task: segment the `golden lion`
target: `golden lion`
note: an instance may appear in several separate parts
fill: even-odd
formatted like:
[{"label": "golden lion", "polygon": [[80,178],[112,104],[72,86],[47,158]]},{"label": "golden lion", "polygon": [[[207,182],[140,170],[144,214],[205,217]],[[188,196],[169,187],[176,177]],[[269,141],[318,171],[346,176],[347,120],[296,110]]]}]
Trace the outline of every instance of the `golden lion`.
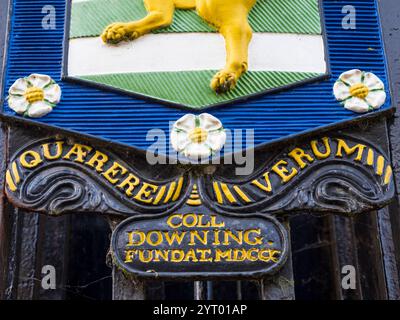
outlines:
[{"label": "golden lion", "polygon": [[101,37],[104,42],[114,44],[124,41],[133,40],[156,29],[168,26],[172,23],[175,8],[180,9],[196,9],[198,14],[207,22],[216,27],[223,36],[226,44],[226,64],[224,68],[215,75],[211,81],[211,88],[217,93],[224,93],[234,88],[238,80],[248,67],[248,47],[252,37],[252,30],[248,22],[248,15],[257,0],[143,0],[148,12],[147,16],[140,20],[126,23],[117,22],[110,25],[105,29]]}]

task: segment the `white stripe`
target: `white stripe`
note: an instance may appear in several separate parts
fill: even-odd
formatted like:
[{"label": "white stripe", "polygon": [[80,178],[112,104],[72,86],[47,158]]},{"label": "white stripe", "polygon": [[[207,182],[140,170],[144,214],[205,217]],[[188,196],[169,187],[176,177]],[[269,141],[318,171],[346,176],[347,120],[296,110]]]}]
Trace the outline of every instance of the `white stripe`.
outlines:
[{"label": "white stripe", "polygon": [[[68,73],[70,76],[104,74],[120,73],[205,70],[217,70],[223,67],[225,60],[225,50],[224,41],[221,35],[216,33],[171,33],[167,34],[149,34],[131,42],[122,43],[116,46],[103,44],[100,38],[82,38],[70,40],[69,51]],[[258,71],[282,71],[326,73],[324,42],[322,36],[310,35],[264,33],[254,33],[249,52],[249,70]]]}]

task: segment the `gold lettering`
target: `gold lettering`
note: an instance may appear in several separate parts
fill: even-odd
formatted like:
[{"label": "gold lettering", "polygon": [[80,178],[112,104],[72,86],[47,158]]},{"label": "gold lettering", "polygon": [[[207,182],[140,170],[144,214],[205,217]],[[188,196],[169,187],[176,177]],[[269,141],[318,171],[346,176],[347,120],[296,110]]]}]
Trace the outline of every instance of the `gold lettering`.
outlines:
[{"label": "gold lettering", "polygon": [[20,182],[21,180],[17,165],[15,161],[14,161],[11,166],[11,173],[10,170],[8,170],[6,172],[6,182],[9,189],[14,192],[17,190],[17,186]]},{"label": "gold lettering", "polygon": [[220,230],[214,230],[214,240],[213,245],[216,246],[221,244],[219,238],[219,236]]},{"label": "gold lettering", "polygon": [[250,237],[253,234],[255,234],[259,236],[261,234],[261,230],[259,229],[253,229],[249,230],[246,230],[244,233],[244,239],[245,243],[249,244],[250,245],[257,245],[262,244],[263,237],[254,237],[254,240],[251,240]]},{"label": "gold lettering", "polygon": [[271,261],[275,262],[275,263],[279,261],[278,257],[275,256],[281,253],[281,251],[277,250],[268,249],[264,249],[260,251],[258,255],[259,260],[266,262],[270,262]]},{"label": "gold lettering", "polygon": [[160,189],[160,190],[157,195],[153,203],[153,205],[158,205],[165,193],[166,187],[167,186],[162,186]]},{"label": "gold lettering", "polygon": [[385,160],[383,156],[379,156],[377,160],[377,163],[376,174],[380,176],[383,174],[383,171]]},{"label": "gold lettering", "polygon": [[325,148],[325,153],[320,152],[318,148],[318,140],[315,140],[311,141],[311,147],[314,154],[319,160],[325,159],[329,157],[331,153],[331,148],[329,143],[329,139],[327,137],[323,137],[322,140],[324,144]]},{"label": "gold lettering", "polygon": [[158,186],[143,182],[143,184],[139,191],[138,192],[133,198],[137,200],[146,203],[150,203],[154,200],[153,199],[150,195],[158,190]]},{"label": "gold lettering", "polygon": [[[185,227],[192,228],[196,226],[198,221],[197,216],[196,214],[188,214],[183,216],[183,224]],[[190,220],[190,219],[192,219],[191,223]]]},{"label": "gold lettering", "polygon": [[109,159],[109,157],[105,154],[99,151],[96,151],[94,155],[90,158],[90,160],[85,163],[87,165],[94,168],[98,172],[102,172],[104,166]]},{"label": "gold lettering", "polygon": [[[25,152],[20,156],[20,161],[21,165],[25,168],[34,168],[43,162],[43,161],[38,153],[32,150],[29,150]],[[28,161],[27,158],[28,156],[32,158],[32,159]]]},{"label": "gold lettering", "polygon": [[251,183],[258,187],[260,189],[266,192],[270,192],[272,191],[272,187],[269,176],[269,172],[267,172],[263,174],[263,176],[265,181],[265,185],[261,183],[257,180],[252,181]]},{"label": "gold lettering", "polygon": [[126,250],[125,253],[125,263],[128,263],[133,262],[133,259],[136,254],[137,254],[137,250]]},{"label": "gold lettering", "polygon": [[373,149],[369,149],[368,151],[367,158],[367,165],[372,166],[374,163],[374,153]]},{"label": "gold lettering", "polygon": [[154,253],[154,260],[152,261],[159,262],[161,256],[162,260],[168,262],[169,260],[169,250],[160,250],[156,249]]},{"label": "gold lettering", "polygon": [[343,151],[348,155],[350,156],[351,155],[357,151],[357,155],[355,159],[353,160],[357,161],[361,161],[363,156],[364,148],[365,150],[366,146],[361,144],[358,144],[353,147],[350,148],[346,143],[345,141],[341,139],[337,139],[338,143],[337,152],[336,156],[341,158],[342,157],[343,157],[342,151]]},{"label": "gold lettering", "polygon": [[283,182],[286,183],[290,181],[298,172],[298,170],[294,168],[292,168],[292,170],[288,175],[287,173],[289,172],[287,168],[285,166],[289,164],[286,161],[282,160],[280,161],[272,167],[272,171],[273,171],[280,176]]},{"label": "gold lettering", "polygon": [[211,221],[209,221],[206,223],[203,222],[204,216],[205,215],[199,215],[199,217],[197,227],[202,228],[210,227],[211,225]]},{"label": "gold lettering", "polygon": [[[153,257],[153,252],[150,250],[139,250],[139,260],[144,263],[148,263],[152,261]],[[146,258],[144,253],[147,252],[147,258]]]},{"label": "gold lettering", "polygon": [[71,160],[71,156],[75,155],[75,162],[84,163],[84,157],[86,157],[88,152],[92,151],[92,147],[80,144],[74,144],[74,145],[70,150],[63,158],[64,159]]},{"label": "gold lettering", "polygon": [[[254,248],[247,251],[247,259],[250,261],[256,261],[258,260],[258,254],[257,249]],[[255,253],[257,254],[257,256],[252,255]]]},{"label": "gold lettering", "polygon": [[114,177],[118,174],[124,175],[128,170],[117,162],[112,163],[114,164],[105,172],[101,174],[110,182],[110,183],[115,184],[119,181],[119,179]]},{"label": "gold lettering", "polygon": [[167,194],[164,200],[164,203],[168,203],[171,199],[174,193],[176,186],[176,182],[172,182],[169,187]]},{"label": "gold lettering", "polygon": [[246,194],[242,191],[240,187],[235,185],[234,187],[233,185],[233,188],[240,197],[241,199],[247,203],[248,203],[252,202]]},{"label": "gold lettering", "polygon": [[7,170],[6,173],[6,182],[9,189],[13,192],[15,192],[17,189],[17,187],[12,178],[11,174],[9,170]]},{"label": "gold lettering", "polygon": [[[181,223],[182,217],[184,215],[180,214],[173,214],[175,215],[172,215],[167,219],[167,223],[170,227],[175,229],[181,227],[182,225],[182,221]],[[180,222],[178,224],[174,224],[172,220],[174,219],[179,219]]]},{"label": "gold lettering", "polygon": [[219,186],[217,182],[213,182],[213,185],[214,193],[216,197],[216,199],[219,204],[223,204],[223,200],[221,191],[220,190]]},{"label": "gold lettering", "polygon": [[238,262],[246,260],[247,255],[246,254],[246,250],[244,249],[235,249],[233,252],[233,259],[234,261],[238,261]]},{"label": "gold lettering", "polygon": [[178,181],[176,190],[175,191],[173,198],[172,196],[172,201],[176,201],[179,197],[182,189],[184,179],[183,178],[182,176]]},{"label": "gold lettering", "polygon": [[230,203],[236,203],[237,201],[231,192],[227,184],[223,183],[220,184],[223,193],[227,199]]},{"label": "gold lettering", "polygon": [[304,169],[307,165],[307,163],[302,159],[306,159],[308,162],[312,163],[314,160],[309,154],[305,153],[306,152],[302,149],[300,148],[296,148],[292,150],[288,155],[293,158],[300,167],[302,169]]},{"label": "gold lettering", "polygon": [[206,257],[206,255],[211,255],[211,249],[197,249],[196,252],[200,253],[200,257],[199,261],[202,262],[211,262],[212,260],[212,258],[210,257]]},{"label": "gold lettering", "polygon": [[128,187],[125,191],[126,195],[128,196],[132,196],[133,194],[132,192],[136,186],[138,186],[140,182],[139,178],[133,174],[130,173],[127,178],[120,183],[117,187],[120,189],[124,190],[127,185]]},{"label": "gold lettering", "polygon": [[14,161],[11,166],[12,173],[14,177],[16,185],[17,184],[19,184],[21,180],[20,173],[19,175],[18,167],[16,161]]},{"label": "gold lettering", "polygon": [[215,251],[215,257],[214,261],[216,262],[220,262],[222,258],[223,259],[226,259],[226,261],[232,261],[232,249],[226,250],[227,251],[222,251],[222,250],[217,248]]},{"label": "gold lettering", "polygon": [[[190,234],[190,240],[189,245],[192,246],[196,245],[195,239],[196,237],[198,241],[205,245],[207,245],[208,241],[207,242],[208,236],[208,232],[210,231],[191,231]],[[199,233],[200,232],[204,233],[203,234],[202,238]]]},{"label": "gold lettering", "polygon": [[225,230],[224,233],[224,238],[223,245],[229,245],[232,243],[228,240],[230,239],[234,240],[237,244],[242,244],[243,242],[243,231],[239,230],[237,231],[237,235],[234,234],[233,231],[229,230]]},{"label": "gold lettering", "polygon": [[213,215],[211,217],[211,227],[220,228],[226,227],[225,226],[225,222],[223,221],[219,223],[217,223],[217,216]]},{"label": "gold lettering", "polygon": [[184,259],[184,261],[188,262],[188,261],[192,260],[194,262],[198,262],[198,260],[196,256],[195,251],[193,249],[189,249]]},{"label": "gold lettering", "polygon": [[182,262],[185,256],[185,255],[183,250],[179,250],[175,249],[171,251],[171,262]]},{"label": "gold lettering", "polygon": [[[131,231],[133,232],[128,232],[128,241],[127,246],[140,246],[144,244],[146,237],[144,233],[140,231]],[[139,240],[135,240],[135,236],[139,236]]]},{"label": "gold lettering", "polygon": [[182,242],[186,234],[186,231],[182,232],[179,232],[175,231],[175,233],[174,231],[170,237],[170,234],[167,232],[164,233],[165,239],[169,245],[170,246],[172,246],[175,241],[177,245],[181,245]]},{"label": "gold lettering", "polygon": [[[147,243],[152,246],[159,246],[163,241],[163,237],[161,231],[150,231],[147,235]],[[156,238],[155,242],[152,238],[153,234]]]},{"label": "gold lettering", "polygon": [[43,154],[46,159],[49,160],[55,160],[61,157],[63,151],[63,147],[62,147],[64,143],[63,141],[58,141],[54,144],[56,144],[56,152],[53,156],[51,153],[50,148],[50,143],[44,144],[41,146],[43,150]]},{"label": "gold lettering", "polygon": [[391,181],[392,175],[392,168],[389,164],[389,166],[387,166],[385,175],[384,180],[384,185],[388,185]]}]

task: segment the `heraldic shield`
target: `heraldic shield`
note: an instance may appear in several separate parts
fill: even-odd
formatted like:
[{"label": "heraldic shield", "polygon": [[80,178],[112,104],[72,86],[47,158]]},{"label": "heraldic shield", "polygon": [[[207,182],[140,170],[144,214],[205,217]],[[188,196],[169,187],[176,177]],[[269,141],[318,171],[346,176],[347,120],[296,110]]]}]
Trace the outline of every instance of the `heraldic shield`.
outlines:
[{"label": "heraldic shield", "polygon": [[[294,0],[288,9],[283,0],[265,1],[257,1],[246,16],[237,22],[235,33],[245,33],[243,42],[249,41],[248,54],[248,61],[237,61],[238,65],[245,62],[247,71],[234,90],[212,87],[210,82],[214,75],[223,68],[225,61],[224,36],[211,24],[214,17],[201,17],[201,7],[198,14],[193,10],[176,8],[174,13],[168,12],[160,24],[169,26],[160,28],[151,26],[150,34],[143,35],[142,27],[138,27],[139,34],[132,35],[128,30],[125,34],[123,23],[111,25],[117,21],[126,22],[143,19],[147,14],[143,0],[122,0],[112,1],[98,0],[84,1],[72,0],[69,40],[68,64],[66,72],[69,77],[103,85],[107,87],[173,104],[195,109],[199,109],[222,104],[312,81],[319,79],[327,73],[324,42],[318,2],[314,0]],[[224,34],[227,39],[227,55],[233,55],[230,51],[229,34]],[[113,28],[122,34],[117,41],[112,37],[121,35],[112,33]],[[123,36],[136,38],[131,41],[124,41]],[[160,9],[150,1],[153,10]],[[105,27],[111,24],[110,30],[104,31]]]},{"label": "heraldic shield", "polygon": [[355,29],[345,23],[342,4],[324,0],[291,0],[289,5],[285,0],[254,1],[215,1],[223,10],[207,10],[203,1],[115,0],[47,0],[56,18],[51,28],[43,27],[43,3],[39,1],[15,0],[12,5],[12,22],[10,28],[4,89],[4,117],[60,128],[68,131],[92,136],[141,149],[146,149],[153,144],[147,136],[149,130],[155,128],[169,132],[173,123],[189,112],[198,113],[207,112],[219,119],[226,129],[243,130],[254,128],[254,146],[275,142],[297,135],[392,110],[387,82],[386,61],[381,36],[381,29],[375,0],[353,1],[362,12],[362,20]]}]

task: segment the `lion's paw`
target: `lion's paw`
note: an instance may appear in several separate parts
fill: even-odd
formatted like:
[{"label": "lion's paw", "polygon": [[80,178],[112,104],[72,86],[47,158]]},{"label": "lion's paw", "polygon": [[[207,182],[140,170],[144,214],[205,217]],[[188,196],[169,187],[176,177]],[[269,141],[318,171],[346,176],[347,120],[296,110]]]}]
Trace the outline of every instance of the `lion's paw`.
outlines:
[{"label": "lion's paw", "polygon": [[101,36],[102,39],[104,43],[115,44],[116,44],[122,41],[126,41],[133,40],[139,37],[139,33],[132,29],[129,25],[129,23],[124,23],[118,22],[116,23],[110,24],[104,31]]},{"label": "lion's paw", "polygon": [[222,94],[227,92],[233,89],[236,85],[238,77],[237,77],[235,73],[226,71],[222,71],[218,72],[213,78],[210,85],[213,90],[218,94]]}]

